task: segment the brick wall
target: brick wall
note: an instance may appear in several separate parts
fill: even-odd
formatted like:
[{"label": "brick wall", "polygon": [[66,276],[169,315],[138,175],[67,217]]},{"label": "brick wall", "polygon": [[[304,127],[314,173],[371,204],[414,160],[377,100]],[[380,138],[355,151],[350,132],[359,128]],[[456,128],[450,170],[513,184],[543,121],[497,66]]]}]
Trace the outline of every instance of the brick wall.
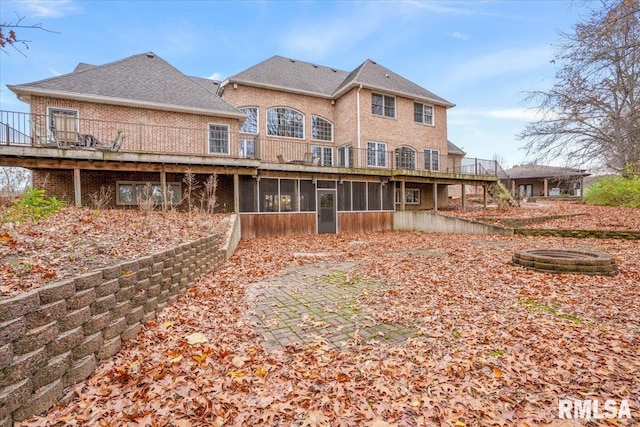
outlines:
[{"label": "brick wall", "polygon": [[[81,193],[83,206],[92,207],[91,195],[100,191],[101,186],[110,187],[114,193],[113,198],[106,208],[126,207],[122,205],[116,205],[116,199],[115,195],[117,181],[160,182],[160,176],[159,172],[105,171],[81,170]],[[74,204],[73,172],[69,170],[33,170],[33,187],[45,189],[48,196],[54,196],[70,204]],[[218,175],[217,202],[216,212],[232,212],[234,199],[233,186],[233,175]],[[204,182],[210,175],[196,174],[196,178],[200,186],[192,196],[194,201],[194,206],[200,207],[199,196]],[[166,178],[168,183],[173,182],[182,183],[185,174],[167,173]],[[187,208],[186,203],[176,206],[179,211]],[[187,191],[183,183],[182,184],[183,197]],[[137,209],[137,206],[126,206],[130,208]]]},{"label": "brick wall", "polygon": [[64,394],[67,388],[91,375],[100,362],[116,354],[120,349],[123,340],[134,338],[145,323],[186,290],[198,279],[225,261],[217,237],[210,236],[132,261],[86,273],[73,279],[61,281],[0,302],[0,426],[6,426],[47,410]]}]

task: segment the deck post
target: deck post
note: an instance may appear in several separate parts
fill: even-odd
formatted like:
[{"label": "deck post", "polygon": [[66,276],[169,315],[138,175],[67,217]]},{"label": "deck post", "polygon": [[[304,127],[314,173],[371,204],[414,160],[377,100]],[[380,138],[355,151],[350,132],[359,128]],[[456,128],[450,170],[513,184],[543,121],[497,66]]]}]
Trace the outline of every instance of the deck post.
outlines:
[{"label": "deck post", "polygon": [[464,183],[461,185],[462,189],[461,191],[462,197],[461,201],[462,205],[462,210],[465,210],[466,208],[466,186]]},{"label": "deck post", "polygon": [[75,168],[73,169],[74,177],[74,193],[75,205],[76,207],[80,207],[82,206],[81,197],[81,181],[80,170],[79,168]]},{"label": "deck post", "polygon": [[162,169],[160,172],[160,182],[162,190],[162,208],[163,212],[166,212],[168,203],[167,196],[166,175],[166,173],[163,165]]},{"label": "deck post", "polygon": [[488,206],[488,197],[487,184],[483,185],[483,203],[485,210]]},{"label": "deck post", "polygon": [[239,213],[240,207],[239,193],[240,191],[239,178],[239,174],[235,173],[233,176],[234,199],[234,213]]},{"label": "deck post", "polygon": [[548,178],[544,178],[543,183],[543,196],[547,196],[549,195],[548,190]]},{"label": "deck post", "polygon": [[438,185],[437,183],[433,183],[433,210],[436,211],[438,210]]},{"label": "deck post", "polygon": [[400,184],[400,211],[405,211],[406,207],[406,196],[405,181],[401,179]]}]

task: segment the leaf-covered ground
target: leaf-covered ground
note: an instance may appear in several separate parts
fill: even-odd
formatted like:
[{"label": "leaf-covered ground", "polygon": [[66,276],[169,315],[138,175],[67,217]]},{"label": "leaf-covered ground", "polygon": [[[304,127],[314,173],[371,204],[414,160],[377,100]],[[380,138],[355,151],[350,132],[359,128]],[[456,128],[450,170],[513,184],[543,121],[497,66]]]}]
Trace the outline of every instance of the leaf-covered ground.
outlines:
[{"label": "leaf-covered ground", "polygon": [[[640,243],[629,241],[382,232],[369,234],[316,235],[243,241],[235,255],[218,271],[208,275],[152,322],[113,359],[99,367],[92,377],[76,386],[66,405],[53,408],[46,416],[32,419],[22,425],[277,426],[490,426],[581,425],[580,421],[558,419],[558,399],[597,399],[602,406],[607,399],[629,399],[632,419],[592,420],[590,425],[636,425],[640,416],[640,310]],[[408,325],[421,332],[401,346],[377,342],[359,345],[356,340],[342,352],[326,345],[321,337],[311,344],[266,352],[244,314],[249,309],[244,293],[250,284],[280,274],[286,267],[319,261],[355,262],[355,274],[383,284],[358,297],[363,311],[383,321]],[[513,250],[551,247],[594,250],[615,255],[621,271],[616,277],[544,274],[509,265]]]},{"label": "leaf-covered ground", "polygon": [[515,207],[504,209],[492,208],[484,209],[473,205],[467,210],[454,210],[442,212],[447,215],[462,217],[469,219],[496,224],[511,225],[509,220],[527,220],[531,222],[522,221],[518,226],[529,228],[612,230],[640,230],[640,208],[614,207],[589,205],[576,201],[562,201],[540,200],[534,203],[522,203],[522,207]]},{"label": "leaf-covered ground", "polygon": [[106,210],[100,211],[67,207],[58,213],[37,223],[5,224],[0,227],[0,297],[5,298],[65,277],[73,276],[97,268],[150,253],[214,233],[224,215],[191,215],[174,212],[152,212],[147,214],[132,210]]}]

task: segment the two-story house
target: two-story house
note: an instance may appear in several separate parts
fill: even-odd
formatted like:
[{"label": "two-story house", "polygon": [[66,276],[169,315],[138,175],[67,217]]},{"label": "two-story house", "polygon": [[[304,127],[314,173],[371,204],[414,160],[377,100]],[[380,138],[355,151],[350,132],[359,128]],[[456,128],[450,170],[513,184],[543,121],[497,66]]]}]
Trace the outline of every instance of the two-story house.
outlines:
[{"label": "two-story house", "polygon": [[100,65],[79,64],[73,72],[37,82],[8,86],[20,99],[30,104],[30,114],[0,111],[0,165],[27,167],[33,171],[34,184],[79,205],[86,205],[102,185],[114,189],[114,206],[136,206],[147,183],[151,184],[152,196],[160,204],[181,204],[185,194],[184,175],[191,170],[201,182],[210,174],[218,175],[218,210],[240,213],[243,237],[271,234],[382,230],[391,228],[395,210],[435,209],[446,204],[448,185],[489,185],[497,180],[488,162],[464,161],[464,153],[447,140],[447,111],[453,104],[369,59],[350,72],[277,56],[268,59],[221,82],[187,76],[151,52]]}]

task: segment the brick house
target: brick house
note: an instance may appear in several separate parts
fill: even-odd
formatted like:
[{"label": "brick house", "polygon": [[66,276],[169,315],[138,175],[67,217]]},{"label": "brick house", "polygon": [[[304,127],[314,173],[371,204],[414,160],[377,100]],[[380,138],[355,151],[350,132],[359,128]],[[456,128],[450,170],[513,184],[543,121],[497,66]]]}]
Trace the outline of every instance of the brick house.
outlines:
[{"label": "brick house", "polygon": [[277,56],[268,59],[221,82],[187,76],[153,53],[144,53],[100,66],[80,63],[73,72],[37,82],[8,86],[20,99],[30,104],[30,114],[0,111],[0,165],[27,167],[33,171],[34,184],[77,205],[90,205],[90,196],[103,187],[111,187],[115,194],[113,206],[137,206],[147,182],[151,184],[151,196],[159,203],[172,203],[184,208],[185,187],[183,180],[185,172],[192,171],[201,183],[211,174],[218,176],[218,211],[240,212],[244,237],[276,233],[303,233],[381,230],[391,228],[394,210],[433,209],[447,205],[447,186],[488,185],[497,181],[489,163],[476,161],[470,170],[462,151],[447,140],[447,109],[455,105],[369,59],[350,72]]}]

